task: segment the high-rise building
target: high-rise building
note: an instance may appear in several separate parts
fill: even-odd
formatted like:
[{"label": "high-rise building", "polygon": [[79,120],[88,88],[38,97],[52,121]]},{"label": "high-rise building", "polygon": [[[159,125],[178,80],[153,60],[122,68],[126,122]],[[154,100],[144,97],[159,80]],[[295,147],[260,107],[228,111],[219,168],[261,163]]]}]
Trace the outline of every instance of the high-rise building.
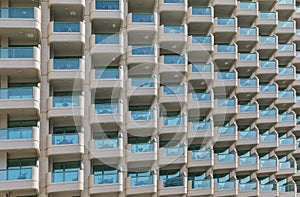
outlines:
[{"label": "high-rise building", "polygon": [[291,0],[1,0],[0,21],[0,197],[149,197],[256,196],[271,197],[276,196],[293,197],[300,196],[300,0]]}]

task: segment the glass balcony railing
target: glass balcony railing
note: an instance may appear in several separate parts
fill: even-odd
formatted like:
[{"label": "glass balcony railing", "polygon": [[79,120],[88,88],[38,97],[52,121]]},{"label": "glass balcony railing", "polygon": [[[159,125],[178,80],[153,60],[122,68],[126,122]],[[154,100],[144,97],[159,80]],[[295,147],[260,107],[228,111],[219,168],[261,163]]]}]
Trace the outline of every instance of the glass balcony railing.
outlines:
[{"label": "glass balcony railing", "polygon": [[219,191],[226,190],[234,190],[235,188],[235,181],[227,181],[225,182],[217,182],[217,190],[221,190]]},{"label": "glass balcony railing", "polygon": [[61,172],[52,172],[52,183],[56,183],[69,182],[73,182],[78,181],[78,171],[65,171]]},{"label": "glass balcony railing", "polygon": [[276,92],[277,88],[276,89],[276,85],[261,85],[259,86],[260,88],[260,92]]},{"label": "glass balcony railing", "polygon": [[256,156],[250,156],[248,157],[240,157],[239,160],[240,165],[247,165],[256,164],[257,163],[257,159]]},{"label": "glass balcony railing", "polygon": [[296,35],[300,35],[300,29],[296,29]]},{"label": "glass balcony railing", "polygon": [[251,79],[241,79],[239,80],[240,84],[240,86],[246,87],[250,87],[257,86],[257,79],[253,78]]},{"label": "glass balcony railing", "polygon": [[294,22],[292,21],[279,21],[278,26],[282,28],[294,28]]},{"label": "glass balcony railing", "polygon": [[149,56],[154,55],[154,47],[152,46],[136,45],[134,46],[132,46],[132,55],[145,55]]},{"label": "glass balcony railing", "polygon": [[102,104],[95,104],[95,113],[98,114],[115,114],[119,113],[119,104],[117,103],[106,103]]},{"label": "glass balcony railing", "polygon": [[167,34],[184,34],[184,26],[182,25],[165,25],[164,28],[164,33]]},{"label": "glass balcony railing", "polygon": [[192,128],[193,130],[197,130],[201,131],[201,130],[203,131],[211,129],[211,122],[207,121],[202,121],[200,122],[192,122]]},{"label": "glass balcony railing", "polygon": [[285,138],[279,138],[279,144],[282,145],[289,145],[294,144],[294,138],[292,137],[289,137]]},{"label": "glass balcony railing", "polygon": [[0,47],[0,58],[12,58],[16,59],[21,58],[33,58],[33,47]]},{"label": "glass balcony railing", "polygon": [[257,54],[255,53],[240,53],[240,60],[243,61],[256,61],[257,59]]},{"label": "glass balcony railing", "polygon": [[277,61],[273,61],[263,60],[264,61],[260,61],[260,65],[258,65],[262,68],[276,68],[277,67],[276,62]]},{"label": "glass balcony railing", "polygon": [[130,186],[134,187],[139,186],[148,185],[152,185],[153,183],[153,176],[149,175],[151,176],[142,176],[130,177]]},{"label": "glass balcony railing", "polygon": [[257,7],[255,2],[240,2],[240,9],[249,10],[256,10]]},{"label": "glass balcony railing", "polygon": [[110,44],[120,44],[120,35],[118,34],[95,34],[95,44],[101,44],[99,45]]},{"label": "glass balcony railing", "polygon": [[218,162],[234,162],[235,160],[235,154],[217,154],[217,158]]},{"label": "glass balcony railing", "polygon": [[182,147],[165,147],[164,146],[163,151],[164,156],[183,156],[184,154],[184,148]]},{"label": "glass balcony railing", "polygon": [[244,113],[251,112],[256,112],[257,110],[257,105],[253,104],[250,104],[246,105],[242,105],[238,106],[240,107],[240,112],[246,112]]},{"label": "glass balcony railing", "polygon": [[178,116],[174,117],[164,117],[164,125],[167,126],[179,126],[183,124],[183,118],[180,116],[176,117]]},{"label": "glass balcony railing", "polygon": [[11,140],[28,139],[32,139],[33,135],[33,132],[32,127],[18,127],[16,128],[1,128],[0,131],[0,141],[3,140]]},{"label": "glass balcony railing", "polygon": [[235,128],[237,127],[233,126],[227,126],[223,127],[218,127],[217,129],[217,133],[223,135],[234,135],[235,133]]},{"label": "glass balcony railing", "polygon": [[235,19],[233,18],[217,18],[217,25],[224,26],[235,26]]},{"label": "glass balcony railing", "polygon": [[278,0],[278,4],[285,4],[283,5],[288,4],[294,4],[294,0]]},{"label": "glass balcony railing", "polygon": [[261,190],[261,192],[268,192],[272,191],[277,190],[277,187],[275,183],[270,183],[268,184],[260,184]]},{"label": "glass balcony railing", "polygon": [[211,36],[194,35],[193,35],[192,36],[192,43],[207,44],[212,44],[212,40]]},{"label": "glass balcony railing", "polygon": [[151,143],[143,143],[139,144],[131,144],[131,152],[134,153],[146,153],[153,152],[154,148],[153,149],[153,144]]},{"label": "glass balcony railing", "polygon": [[279,91],[279,98],[293,98],[294,96],[294,92],[291,90],[285,90],[283,91]]},{"label": "glass balcony railing", "polygon": [[146,13],[133,13],[132,16],[132,22],[143,23],[153,23],[154,21],[154,15],[149,13],[150,14]]},{"label": "glass balcony railing", "polygon": [[276,19],[276,13],[274,12],[260,12],[260,13],[259,17],[263,19]]},{"label": "glass balcony railing", "polygon": [[278,137],[274,134],[269,134],[265,135],[260,135],[260,141],[263,142],[276,142],[277,138]]},{"label": "glass balcony railing", "polygon": [[192,15],[202,15],[207,16],[212,14],[211,8],[209,7],[192,7]]},{"label": "glass balcony railing", "polygon": [[211,64],[192,64],[192,72],[210,72],[212,71],[212,67]]},{"label": "glass balcony railing", "polygon": [[246,131],[241,131],[239,132],[240,136],[240,139],[251,139],[256,138],[257,134],[257,131],[255,130],[244,130]]},{"label": "glass balcony railing", "polygon": [[94,139],[94,148],[97,149],[114,149],[118,148],[119,144],[118,142],[118,138],[104,138],[102,139]]},{"label": "glass balcony railing", "polygon": [[165,187],[174,187],[183,186],[184,184],[183,179],[184,178],[180,176],[178,177],[169,178],[165,180],[163,180],[164,186]]},{"label": "glass balcony railing", "polygon": [[211,151],[207,150],[193,150],[192,153],[192,159],[194,160],[209,159],[211,158]]},{"label": "glass balcony railing", "polygon": [[294,51],[294,45],[292,44],[279,44],[278,49],[280,51]]},{"label": "glass balcony railing", "polygon": [[300,80],[300,73],[296,73],[296,80]]},{"label": "glass balcony railing", "polygon": [[54,32],[80,32],[80,22],[56,22],[56,21],[53,23],[54,27]]},{"label": "glass balcony railing", "polygon": [[184,0],[164,0],[164,3],[178,3],[183,4],[184,2]]},{"label": "glass balcony railing", "polygon": [[95,79],[119,79],[120,77],[119,69],[113,69],[108,68],[104,69],[96,69],[95,72]]},{"label": "glass balcony railing", "polygon": [[79,105],[79,97],[77,96],[54,96],[53,99],[53,107],[78,107]]},{"label": "glass balcony railing", "polygon": [[131,111],[131,120],[135,120],[133,121],[140,120],[152,120],[153,118],[153,112],[149,110],[146,110],[142,111]]},{"label": "glass balcony railing", "polygon": [[235,53],[235,49],[236,49],[235,45],[217,45],[217,52],[226,53]]},{"label": "glass balcony railing", "polygon": [[236,76],[236,73],[234,72],[218,72],[218,79],[223,80],[235,80]]},{"label": "glass balcony railing", "polygon": [[32,179],[32,167],[23,167],[20,169],[0,169],[0,182],[7,181],[24,180]]},{"label": "glass balcony railing", "polygon": [[211,186],[211,180],[209,179],[205,179],[203,180],[192,180],[192,188],[195,189],[201,189],[210,188]]},{"label": "glass balcony railing", "polygon": [[238,184],[240,185],[240,191],[247,191],[256,190],[257,188],[257,183],[255,182],[250,182],[246,183],[242,183]]},{"label": "glass balcony railing", "polygon": [[33,19],[34,17],[34,8],[23,8],[11,7],[9,8],[0,8],[0,17],[3,18],[20,18]]},{"label": "glass balcony railing", "polygon": [[164,58],[164,64],[185,64],[185,60],[184,56],[176,55],[165,55]]},{"label": "glass balcony railing", "polygon": [[241,30],[238,32],[242,35],[257,35],[257,28],[250,28],[252,27],[248,28],[242,28],[242,27],[238,30]]},{"label": "glass balcony railing", "polygon": [[131,86],[137,88],[150,88],[154,87],[154,82],[152,78],[131,78]]},{"label": "glass balcony railing", "polygon": [[75,144],[79,144],[79,138],[78,134],[74,133],[75,134],[70,133],[68,134],[53,134],[52,137],[52,145],[58,145]]},{"label": "glass balcony railing", "polygon": [[118,10],[120,9],[120,5],[119,1],[109,0],[96,0],[95,3],[96,10]]},{"label": "glass balcony railing", "polygon": [[164,95],[173,95],[180,94],[184,94],[185,87],[183,86],[164,86]]},{"label": "glass balcony railing", "polygon": [[56,70],[75,70],[79,69],[79,64],[80,60],[78,59],[54,59],[53,62],[53,69]]},{"label": "glass balcony railing", "polygon": [[279,186],[279,191],[280,193],[289,192],[294,192],[295,190],[295,185],[293,183],[289,183],[291,184],[283,185]]},{"label": "glass balcony railing", "polygon": [[276,117],[277,113],[277,111],[276,110],[272,110],[271,108],[271,110],[267,109],[268,110],[260,110],[260,116],[263,117]]},{"label": "glass balcony railing", "polygon": [[289,114],[283,113],[285,114],[280,114],[279,117],[279,122],[285,122],[294,121],[294,117],[295,119],[294,114]]},{"label": "glass balcony railing", "polygon": [[282,169],[289,169],[294,167],[294,161],[286,161],[284,162],[279,162],[279,168]]},{"label": "glass balcony railing", "polygon": [[218,99],[218,103],[217,101],[218,107],[234,107],[236,103],[235,99]]},{"label": "glass balcony railing", "polygon": [[192,100],[195,101],[201,102],[202,101],[210,101],[211,99],[211,94],[209,93],[192,93]]},{"label": "glass balcony railing", "polygon": [[31,87],[26,87],[22,88],[0,88],[0,100],[9,99],[28,99],[33,98],[33,88]]},{"label": "glass balcony railing", "polygon": [[108,174],[104,173],[102,174],[94,174],[94,183],[95,185],[102,184],[117,184],[118,182],[118,175],[117,173],[113,174]]},{"label": "glass balcony railing", "polygon": [[277,160],[275,159],[260,159],[260,166],[263,167],[273,167],[277,165]]},{"label": "glass balcony railing", "polygon": [[274,36],[261,36],[260,35],[259,40],[260,43],[271,44],[276,44],[276,42],[277,38]]}]

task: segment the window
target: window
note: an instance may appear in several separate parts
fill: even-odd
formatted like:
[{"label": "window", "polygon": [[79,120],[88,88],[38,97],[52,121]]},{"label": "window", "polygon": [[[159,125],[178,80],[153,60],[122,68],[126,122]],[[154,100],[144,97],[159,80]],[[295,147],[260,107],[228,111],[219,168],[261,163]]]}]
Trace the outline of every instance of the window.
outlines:
[{"label": "window", "polygon": [[38,121],[36,120],[18,120],[14,121],[8,121],[8,128],[24,127],[36,127],[38,123]]}]

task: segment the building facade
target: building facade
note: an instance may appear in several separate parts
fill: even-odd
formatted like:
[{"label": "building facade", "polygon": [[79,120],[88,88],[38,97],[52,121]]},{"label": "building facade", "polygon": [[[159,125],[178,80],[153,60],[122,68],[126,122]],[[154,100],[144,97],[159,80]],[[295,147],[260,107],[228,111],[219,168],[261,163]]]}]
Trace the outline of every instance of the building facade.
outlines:
[{"label": "building facade", "polygon": [[290,0],[89,0],[1,0],[0,23],[0,197],[168,197],[233,196],[300,196],[300,135],[300,1]]}]

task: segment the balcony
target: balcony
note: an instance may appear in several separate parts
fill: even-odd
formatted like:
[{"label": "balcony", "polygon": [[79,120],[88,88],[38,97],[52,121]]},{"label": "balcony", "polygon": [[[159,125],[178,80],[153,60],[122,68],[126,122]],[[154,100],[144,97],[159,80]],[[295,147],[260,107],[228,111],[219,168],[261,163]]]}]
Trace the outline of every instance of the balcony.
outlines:
[{"label": "balcony", "polygon": [[279,88],[283,88],[288,86],[293,83],[296,79],[296,68],[293,66],[289,66],[291,67],[279,67],[278,70],[278,74],[276,78],[276,83],[278,84]]},{"label": "balcony", "polygon": [[140,111],[131,111],[127,112],[126,120],[126,130],[130,133],[132,133],[137,134],[142,132],[144,136],[152,136],[157,128],[158,127],[157,122],[158,117],[158,113],[156,109],[152,109],[154,110]]},{"label": "balcony", "polygon": [[187,102],[188,114],[192,117],[205,116],[207,116],[213,108],[214,107],[214,103],[213,100],[214,100],[213,96],[213,92],[198,93],[194,92],[196,93],[189,93],[188,96],[188,104]]},{"label": "balcony", "polygon": [[180,145],[178,146],[166,146],[159,149],[159,159],[158,159],[160,167],[161,166],[170,165],[170,164],[175,165],[182,165],[187,163],[187,151],[184,150],[186,149],[184,146]]},{"label": "balcony", "polygon": [[278,26],[276,30],[276,34],[280,43],[288,43],[291,38],[295,35],[296,31],[295,25],[296,27],[295,21],[291,20],[293,21],[279,21]]},{"label": "balcony", "polygon": [[181,176],[171,178],[162,180],[163,179],[159,179],[158,184],[158,196],[166,196],[183,195],[187,194],[187,177],[185,177],[181,175]]},{"label": "balcony", "polygon": [[247,26],[251,26],[258,16],[259,15],[258,10],[258,2],[238,2],[237,4],[236,15],[238,19],[240,25],[241,24]]},{"label": "balcony", "polygon": [[[28,7],[24,8],[12,7],[6,8],[2,7],[0,10],[1,14],[0,19],[0,26],[3,30],[5,30],[0,33],[1,36],[8,36],[11,42],[18,41],[15,39],[20,38],[20,34],[18,33],[22,33],[23,39],[24,41],[30,43],[31,45],[33,40],[36,45],[37,43],[38,45],[41,34],[41,9],[37,7]],[[26,33],[22,32],[25,30]]]},{"label": "balcony", "polygon": [[121,90],[123,87],[123,67],[120,66],[120,67],[113,68],[115,67],[109,68],[111,67],[106,67],[98,69],[92,69],[90,73],[90,89],[108,89]]},{"label": "balcony", "polygon": [[160,19],[162,24],[170,24],[174,23],[176,24],[180,24],[183,22],[184,18],[185,15],[187,11],[187,7],[188,1],[186,0],[159,0],[158,3],[158,10],[160,15]]},{"label": "balcony", "polygon": [[218,197],[229,196],[237,196],[238,194],[238,184],[236,180],[227,180],[229,181],[221,182],[215,182],[214,188],[215,192],[214,195]]},{"label": "balcony", "polygon": [[237,65],[236,63],[235,68],[238,72],[239,73],[244,73],[238,76],[251,76],[251,74],[257,70],[259,66],[259,55],[256,51],[256,53],[239,53],[238,56]]},{"label": "balcony", "polygon": [[161,86],[159,89],[159,97],[158,99],[160,104],[172,104],[177,103],[181,104],[183,103],[187,103],[187,88],[183,85],[174,86],[176,85],[172,86]]},{"label": "balcony", "polygon": [[233,143],[237,141],[237,126],[235,125],[228,125],[221,127],[216,127],[215,125],[214,134],[214,142],[218,144],[222,144],[222,146],[229,146],[233,144]]},{"label": "balcony", "polygon": [[50,97],[48,100],[48,110],[47,114],[48,118],[52,118],[71,117],[76,116],[83,117],[84,115],[84,97],[82,96],[53,96],[55,97]]},{"label": "balcony", "polygon": [[241,147],[249,147],[256,146],[259,142],[259,133],[257,128],[252,129],[248,128],[249,129],[243,130],[238,131],[238,138],[236,146]]},{"label": "balcony", "polygon": [[212,1],[212,5],[215,9],[215,11],[216,15],[229,16],[233,15],[232,14],[235,10],[237,6],[237,0],[230,0],[226,1],[218,0],[214,0]]},{"label": "balcony", "polygon": [[214,183],[212,179],[213,178],[206,178],[202,180],[189,180],[188,183],[188,196],[193,197],[205,196],[209,196],[214,194]]},{"label": "balcony", "polygon": [[155,35],[158,31],[158,22],[157,15],[156,13],[152,14],[131,13],[130,12],[127,16],[127,22],[128,42],[130,44],[151,44],[153,40]]},{"label": "balcony", "polygon": [[92,139],[89,143],[89,151],[90,151],[89,155],[89,159],[101,159],[101,161],[104,161],[110,163],[118,163],[120,158],[124,156],[123,149],[123,138],[119,137],[120,138],[110,138],[104,134],[104,137],[100,139]]},{"label": "balcony", "polygon": [[256,70],[256,74],[259,78],[260,82],[265,83],[269,83],[278,73],[278,61],[276,60],[261,60],[259,63],[259,67],[257,71]]},{"label": "balcony", "polygon": [[258,173],[261,174],[267,175],[271,175],[278,172],[279,168],[278,163],[278,159],[275,155],[275,157],[267,159],[264,159],[260,158],[260,167]]},{"label": "balcony", "polygon": [[279,171],[277,173],[278,177],[284,177],[296,174],[297,170],[296,162],[294,158],[292,157],[287,160],[285,161],[279,161]]},{"label": "balcony", "polygon": [[179,115],[177,116],[170,116],[160,117],[158,121],[158,125],[159,129],[158,134],[160,135],[164,134],[175,135],[173,136],[178,135],[182,136],[186,134],[187,134],[187,116],[185,115]]},{"label": "balcony", "polygon": [[259,15],[258,19],[256,21],[256,26],[258,26],[260,31],[262,35],[270,35],[274,30],[277,27],[278,23],[278,16],[277,12],[260,12]]},{"label": "balcony", "polygon": [[248,28],[238,27],[238,31],[236,37],[235,36],[235,41],[238,46],[239,51],[244,52],[248,52],[255,48],[258,42],[259,38],[259,31],[257,27],[252,27]]},{"label": "balcony", "polygon": [[260,184],[260,195],[265,196],[263,197],[272,196],[279,196],[279,189],[277,185],[277,182],[271,181],[273,182],[271,182],[264,184]]},{"label": "balcony", "polygon": [[121,34],[94,34],[96,35],[91,35],[90,40],[90,53],[92,57],[93,64],[96,65],[102,65],[107,66],[114,61],[120,56],[124,54],[124,43],[123,35]]},{"label": "balcony", "polygon": [[[31,190],[39,192],[39,170],[37,166],[33,167],[23,167],[20,169],[1,169],[0,172],[0,192],[18,191],[22,190],[29,191]],[[22,184],[19,183],[22,182]]]},{"label": "balcony", "polygon": [[148,176],[149,175],[145,176],[129,177],[126,178],[126,191],[125,191],[127,196],[132,195],[142,195],[153,194],[157,192],[157,177],[156,175],[152,175]]},{"label": "balcony", "polygon": [[278,97],[275,103],[276,107],[280,110],[286,110],[290,107],[296,103],[296,98],[295,96],[296,94],[294,89],[290,89],[292,90],[285,90],[279,91],[278,96]]},{"label": "balcony", "polygon": [[157,96],[157,91],[158,87],[157,78],[155,77],[141,77],[143,78],[137,77],[131,77],[133,78],[128,78],[127,83],[127,97],[132,99],[136,98],[139,99],[142,97],[146,100],[150,100],[155,99],[153,98]]},{"label": "balcony", "polygon": [[268,129],[277,124],[278,120],[278,112],[277,108],[273,107],[275,108],[270,109],[266,109],[260,110],[260,113],[259,118],[256,122],[257,126],[260,128],[264,128]]},{"label": "balcony", "polygon": [[259,117],[259,106],[257,102],[253,102],[255,103],[243,105],[239,105],[239,109],[236,117],[236,121],[238,125],[250,125],[256,121]]},{"label": "balcony", "polygon": [[15,111],[18,111],[25,116],[29,115],[34,114],[38,115],[40,110],[40,89],[37,87],[24,87],[22,88],[1,88],[0,91],[0,108],[3,114],[5,112],[9,114],[18,113]]},{"label": "balcony", "polygon": [[78,170],[80,171],[73,171],[53,172],[48,172],[47,175],[47,192],[48,194],[60,192],[82,191],[83,191],[84,187],[84,175],[83,170]]},{"label": "balcony", "polygon": [[256,99],[260,105],[266,105],[270,103],[272,103],[277,99],[278,95],[278,89],[277,84],[274,84],[270,85],[260,85],[259,88],[259,93],[256,97]]},{"label": "balcony", "polygon": [[259,41],[257,45],[256,49],[258,52],[261,60],[262,59],[270,59],[275,53],[278,49],[278,37],[276,36],[260,36],[259,39]]},{"label": "balcony", "polygon": [[279,0],[277,4],[275,9],[276,9],[278,13],[280,18],[287,19],[291,17],[295,11],[296,7],[295,4],[296,6],[296,1],[294,0]]},{"label": "balcony", "polygon": [[214,166],[214,170],[217,170],[222,171],[227,170],[231,171],[233,169],[237,168],[237,155],[235,151],[232,152],[227,154],[223,153],[215,154],[214,157],[214,162],[215,160]]},{"label": "balcony", "polygon": [[276,131],[280,132],[284,132],[289,131],[289,130],[294,128],[296,125],[296,116],[295,112],[291,111],[293,112],[287,113],[289,112],[285,112],[281,114],[279,114],[279,121],[276,125],[275,127]]},{"label": "balcony", "polygon": [[187,138],[191,141],[194,139],[199,139],[202,141],[207,141],[212,138],[214,133],[213,132],[213,122],[208,120],[204,120],[202,121],[198,121],[188,122],[188,129]]},{"label": "balcony", "polygon": [[88,188],[89,195],[99,194],[110,195],[118,194],[119,192],[123,191],[124,184],[123,181],[123,174],[122,172],[118,172],[118,174],[107,175],[99,174],[89,175],[89,190]]},{"label": "balcony", "polygon": [[239,195],[244,196],[257,196],[261,195],[259,191],[259,184],[257,180],[258,179],[254,179],[249,182],[245,183],[239,183]]},{"label": "balcony", "polygon": [[214,49],[214,40],[213,35],[206,36],[198,35],[192,35],[188,37],[187,43],[187,48],[188,58],[190,62],[208,62],[208,61],[211,57],[211,55]]},{"label": "balcony", "polygon": [[215,49],[213,55],[213,59],[215,63],[215,64],[219,70],[225,69],[228,70],[235,64],[238,59],[237,49],[237,45],[235,44],[231,45],[215,45]]},{"label": "balcony", "polygon": [[84,134],[82,133],[70,133],[66,134],[51,134],[47,136],[47,156],[58,155],[76,154],[80,155],[84,153]]},{"label": "balcony", "polygon": [[157,148],[158,146],[156,142],[153,142],[149,143],[129,144],[126,147],[126,161],[128,165],[128,168],[132,168],[132,169],[146,166],[151,167],[157,159],[157,155],[158,151]]},{"label": "balcony", "polygon": [[102,1],[92,0],[90,4],[90,18],[92,22],[92,25],[94,32],[100,32],[104,30],[108,32],[114,32],[119,30],[120,29],[125,17],[124,14],[124,6],[123,1],[117,1],[119,0],[113,1]]},{"label": "balcony", "polygon": [[40,137],[39,139],[40,129],[37,127],[19,127],[15,128],[1,128],[0,131],[0,150],[9,152],[15,150],[32,150],[37,153],[39,154],[39,145]]},{"label": "balcony", "polygon": [[72,80],[79,79],[84,80],[85,78],[85,61],[84,59],[74,58],[64,58],[62,59],[53,59],[49,60],[48,65],[48,81],[55,80]]},{"label": "balcony", "polygon": [[90,110],[90,118],[91,116],[90,123],[93,124],[102,124],[106,123],[117,124],[123,123],[123,101],[121,100],[120,99],[118,103],[111,103],[95,104],[91,105]]},{"label": "balcony", "polygon": [[[237,32],[237,18],[233,17],[234,18],[226,18],[216,17],[213,25],[213,33],[215,40],[216,43],[227,43],[233,40],[233,39]],[[216,12],[216,8],[215,6],[215,10]]]},{"label": "balcony", "polygon": [[213,153],[213,150],[193,150],[188,152],[188,162],[187,164],[188,168],[199,167],[207,168],[208,167],[212,167],[214,164],[214,157],[212,157]]},{"label": "balcony", "polygon": [[40,54],[40,48],[36,47],[1,47],[0,50],[0,69],[4,71],[11,71],[13,70],[17,72],[17,71],[21,71],[21,75],[24,75],[26,72],[26,76],[38,80],[40,77],[40,65],[41,61]]},{"label": "balcony", "polygon": [[293,181],[286,183],[288,184],[280,185],[279,186],[279,195],[285,197],[293,196],[297,196],[298,195],[296,185],[294,181],[292,180]]},{"label": "balcony", "polygon": [[237,102],[236,96],[232,98],[224,99],[215,99],[214,103],[214,107],[215,107],[213,111],[214,118],[217,120],[229,120],[238,113],[238,109],[236,104]]},{"label": "balcony", "polygon": [[186,56],[180,55],[161,55],[159,59],[159,67],[158,69],[161,76],[163,79],[164,77],[168,78],[174,75],[174,74],[183,73],[183,74],[187,72],[187,65],[188,59]]},{"label": "balcony", "polygon": [[259,93],[258,78],[256,77],[254,78],[242,78],[237,81],[239,81],[238,86],[236,89],[236,95],[239,100],[243,100],[250,99],[254,97]]},{"label": "balcony", "polygon": [[259,158],[257,153],[255,153],[249,156],[240,156],[238,159],[238,164],[237,172],[247,172],[251,171],[254,172],[258,170],[259,168]]},{"label": "balcony", "polygon": [[213,86],[215,95],[226,95],[230,94],[235,90],[238,85],[237,73],[234,69],[233,71],[225,72],[224,71],[220,72],[215,72],[214,75],[214,81]]},{"label": "balcony", "polygon": [[187,76],[188,80],[192,87],[196,88],[194,89],[199,89],[204,86],[209,86],[212,82],[214,78],[213,65],[211,64],[189,64],[188,67],[188,71]]},{"label": "balcony", "polygon": [[279,145],[276,151],[277,152],[285,153],[287,154],[292,152],[296,150],[296,138],[292,133],[291,135],[285,136],[280,137],[279,140]]},{"label": "balcony", "polygon": [[274,132],[266,134],[260,134],[259,141],[261,143],[259,143],[257,148],[259,149],[263,149],[269,151],[277,148],[278,146],[278,135],[276,131],[274,131]]},{"label": "balcony", "polygon": [[188,29],[190,34],[207,34],[210,30],[213,24],[214,20],[214,14],[213,7],[190,7],[188,8],[187,17],[188,15],[187,19]]},{"label": "balcony", "polygon": [[[171,51],[175,53],[182,53],[187,41],[187,26],[185,25],[161,25],[159,28],[159,34],[158,41],[160,44],[160,49],[162,50],[166,50]],[[170,0],[160,0],[163,1],[172,1]]]},{"label": "balcony", "polygon": [[279,62],[280,65],[287,65],[292,62],[296,55],[295,49],[296,47],[294,43],[290,43],[292,44],[279,44],[277,53],[276,54],[276,58]]},{"label": "balcony", "polygon": [[158,55],[157,48],[156,46],[146,45],[131,45],[133,46],[128,46],[127,51],[127,65],[139,65],[140,68],[143,65],[153,65],[151,66],[157,65],[158,61]]}]

